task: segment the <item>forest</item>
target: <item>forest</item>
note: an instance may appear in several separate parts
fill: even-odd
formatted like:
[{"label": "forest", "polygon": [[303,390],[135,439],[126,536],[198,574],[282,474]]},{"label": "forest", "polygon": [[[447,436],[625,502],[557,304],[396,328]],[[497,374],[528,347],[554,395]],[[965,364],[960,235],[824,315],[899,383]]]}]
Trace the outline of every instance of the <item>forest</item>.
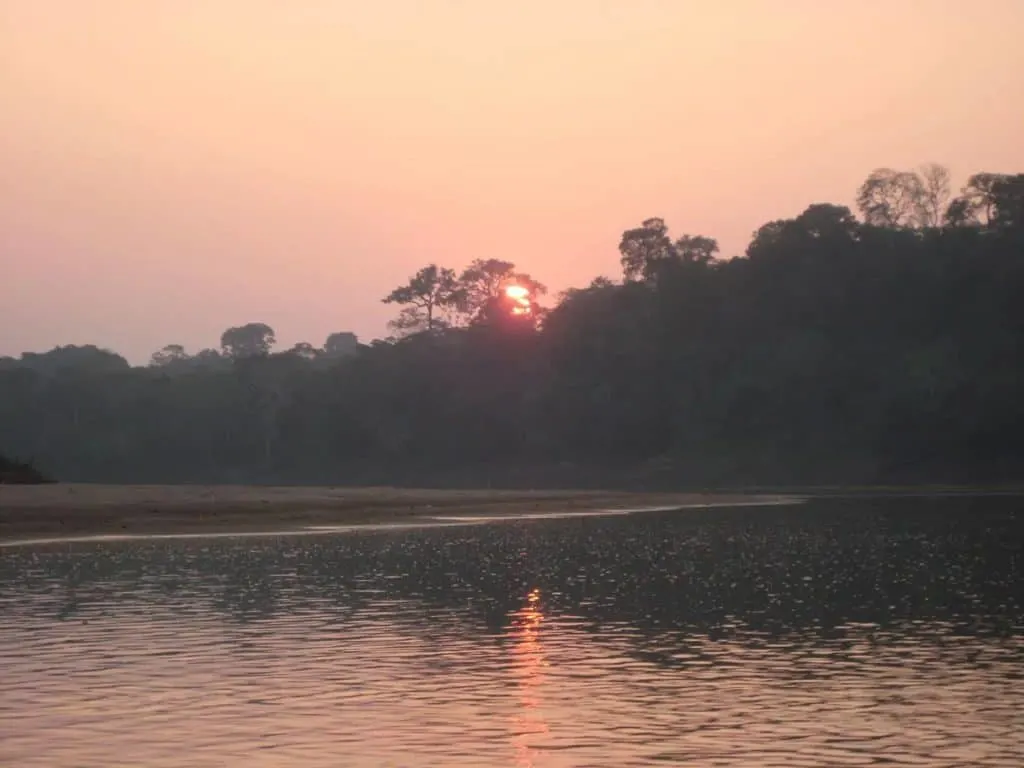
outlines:
[{"label": "forest", "polygon": [[274,329],[255,321],[225,330],[218,347],[191,354],[173,342],[154,353],[149,365],[133,367],[114,351],[94,346],[67,346],[0,359],[0,454],[62,481],[137,483],[381,484],[432,487],[598,487],[670,489],[885,483],[1005,483],[1019,479],[1024,463],[1024,174],[976,173],[955,193],[945,167],[931,163],[913,170],[875,169],[857,190],[856,210],[817,202],[792,218],[767,223],[754,232],[744,255],[723,259],[712,236],[672,233],[664,220],[654,217],[623,233],[620,246],[622,273],[549,298],[542,282],[508,262],[481,258],[460,270],[428,264],[382,300],[397,307],[388,338],[363,345],[350,333],[334,333],[324,342],[275,351]]}]

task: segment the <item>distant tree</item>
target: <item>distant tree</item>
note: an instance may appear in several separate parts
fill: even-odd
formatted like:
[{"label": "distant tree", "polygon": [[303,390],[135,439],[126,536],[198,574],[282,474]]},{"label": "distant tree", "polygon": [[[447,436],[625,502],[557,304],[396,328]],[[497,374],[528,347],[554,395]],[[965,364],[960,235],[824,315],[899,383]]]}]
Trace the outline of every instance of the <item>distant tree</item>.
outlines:
[{"label": "distant tree", "polygon": [[224,355],[231,358],[238,358],[268,355],[276,341],[274,330],[269,325],[262,323],[249,323],[245,325],[227,329],[221,336],[221,346]]},{"label": "distant tree", "polygon": [[164,367],[170,365],[187,361],[189,358],[183,346],[178,344],[169,344],[151,355],[150,364],[151,367]]},{"label": "distant tree", "polygon": [[1001,229],[1015,229],[1019,231],[1024,225],[1024,173],[1014,175],[1002,175],[998,182],[994,185],[993,192],[996,203],[996,216],[995,225]]},{"label": "distant tree", "polygon": [[703,236],[684,235],[675,241],[673,246],[677,259],[685,263],[708,264],[714,261],[719,251],[719,246],[715,239]]},{"label": "distant tree", "polygon": [[451,325],[445,318],[434,316],[418,306],[406,306],[400,310],[398,316],[388,322],[388,327],[394,338],[399,339],[430,331],[435,332],[448,329]]},{"label": "distant tree", "polygon": [[899,171],[888,168],[879,168],[872,172],[861,186],[857,196],[857,205],[867,224],[883,227],[913,227],[918,225],[920,212],[923,204],[924,190],[921,180],[914,172]]},{"label": "distant tree", "polygon": [[668,234],[668,228],[663,218],[651,218],[642,222],[641,226],[627,231],[623,233],[619,246],[624,277],[628,281],[644,280],[652,278],[656,272],[659,264],[672,259],[675,255],[672,241]]},{"label": "distant tree", "polygon": [[911,228],[936,227],[942,224],[946,206],[950,193],[948,168],[935,163],[928,163],[913,171],[899,171],[888,168],[880,168],[872,172],[858,190],[857,205],[866,223],[882,227],[906,227]]},{"label": "distant tree", "polygon": [[209,348],[204,348],[197,353],[191,360],[193,363],[207,367],[214,366],[221,364],[225,361],[225,357],[217,349]]},{"label": "distant tree", "polygon": [[358,339],[355,333],[347,332],[337,332],[329,335],[326,340],[324,346],[324,353],[330,357],[343,357],[353,355],[358,351]]},{"label": "distant tree", "polygon": [[1024,174],[1011,175],[984,172],[972,175],[958,197],[950,203],[947,213],[947,220],[951,226],[976,226],[996,228],[1004,228],[1018,226],[1024,221]]},{"label": "distant tree", "polygon": [[751,261],[758,261],[770,259],[785,248],[785,243],[790,232],[792,220],[781,219],[768,222],[759,227],[752,235],[745,252],[747,259]]},{"label": "distant tree", "polygon": [[382,300],[385,303],[395,303],[404,306],[400,317],[391,324],[393,328],[405,334],[423,331],[436,331],[448,326],[445,315],[456,310],[461,300],[460,287],[453,270],[431,264],[421,269],[409,279],[407,284],[395,289]]},{"label": "distant tree", "polygon": [[921,166],[918,171],[923,191],[919,212],[920,226],[932,228],[939,227],[944,223],[946,210],[951,196],[950,175],[948,168],[937,163],[928,163]]},{"label": "distant tree", "polygon": [[318,349],[308,342],[299,342],[285,352],[285,354],[293,356],[303,360],[310,361],[316,360],[323,354],[322,350]]},{"label": "distant tree", "polygon": [[69,370],[100,374],[127,370],[131,367],[125,358],[109,350],[90,345],[72,345],[58,346],[47,352],[41,353],[24,353],[21,358],[22,364],[44,373],[58,373]]},{"label": "distant tree", "polygon": [[[848,207],[820,203],[809,206],[798,216],[793,219],[772,221],[764,225],[755,232],[746,251],[747,258],[755,262],[789,263],[802,261],[808,258],[816,259],[825,253],[832,256],[850,247],[858,238],[861,227]],[[827,249],[821,248],[825,244],[829,245]]]},{"label": "distant tree", "polygon": [[976,219],[968,201],[964,196],[957,196],[948,205],[945,215],[945,222],[948,227],[960,228],[964,227],[977,226],[978,222]]},{"label": "distant tree", "polygon": [[850,241],[856,238],[860,228],[858,221],[848,207],[825,203],[818,203],[808,206],[793,222],[802,235],[815,239]]},{"label": "distant tree", "polygon": [[641,226],[623,233],[619,247],[624,277],[627,281],[654,280],[668,269],[681,264],[692,264],[707,265],[715,259],[719,249],[717,241],[712,238],[696,235],[684,235],[673,241],[668,233],[668,228],[662,218],[652,218],[644,221]]},{"label": "distant tree", "polygon": [[470,321],[481,321],[485,313],[495,302],[503,297],[503,292],[510,286],[520,286],[526,290],[531,299],[535,300],[546,293],[548,288],[527,273],[517,271],[514,263],[496,259],[476,259],[459,275],[459,310],[461,315]]},{"label": "distant tree", "polygon": [[983,226],[989,225],[996,217],[996,201],[994,190],[1000,178],[999,174],[985,172],[972,175],[961,191],[960,196],[953,200],[950,206],[949,218],[953,224],[960,225],[971,224]]}]

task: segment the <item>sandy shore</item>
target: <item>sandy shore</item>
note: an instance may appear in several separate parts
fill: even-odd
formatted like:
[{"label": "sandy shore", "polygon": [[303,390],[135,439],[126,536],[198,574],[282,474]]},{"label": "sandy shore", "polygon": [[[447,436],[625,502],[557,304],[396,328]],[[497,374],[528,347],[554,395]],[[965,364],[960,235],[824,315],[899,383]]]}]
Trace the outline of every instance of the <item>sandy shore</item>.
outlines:
[{"label": "sandy shore", "polygon": [[499,516],[515,517],[557,512],[586,512],[664,507],[677,508],[716,505],[786,502],[787,496],[735,494],[643,494],[565,491],[454,491],[365,488],[217,486],[124,486],[59,484],[36,486],[0,486],[0,542],[110,534],[123,535],[190,534],[296,530],[335,525],[402,524]]}]

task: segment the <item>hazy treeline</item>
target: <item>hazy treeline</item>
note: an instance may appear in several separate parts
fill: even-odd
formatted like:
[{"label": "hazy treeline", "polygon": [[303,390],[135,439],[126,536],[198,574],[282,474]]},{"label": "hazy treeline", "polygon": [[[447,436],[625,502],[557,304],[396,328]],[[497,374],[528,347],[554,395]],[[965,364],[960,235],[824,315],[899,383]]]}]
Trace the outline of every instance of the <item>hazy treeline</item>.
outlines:
[{"label": "hazy treeline", "polygon": [[361,346],[351,334],[333,334],[321,348],[306,343],[275,354],[273,329],[257,322],[226,330],[219,347],[192,355],[173,343],[154,354],[151,365],[133,368],[115,353],[91,347],[67,347],[0,360],[0,452],[29,459],[64,480],[156,482],[191,481],[674,486],[889,481],[1013,481],[1024,463],[1024,174],[974,174],[958,194],[951,194],[946,169],[932,164],[914,171],[875,170],[857,193],[858,216],[842,205],[814,204],[792,219],[769,222],[755,232],[744,256],[721,260],[715,239],[699,235],[672,235],[662,219],[650,219],[621,237],[622,276],[562,294],[549,310],[539,305],[545,287],[507,262],[480,259],[460,272],[429,264],[383,300],[401,307],[388,339]]}]

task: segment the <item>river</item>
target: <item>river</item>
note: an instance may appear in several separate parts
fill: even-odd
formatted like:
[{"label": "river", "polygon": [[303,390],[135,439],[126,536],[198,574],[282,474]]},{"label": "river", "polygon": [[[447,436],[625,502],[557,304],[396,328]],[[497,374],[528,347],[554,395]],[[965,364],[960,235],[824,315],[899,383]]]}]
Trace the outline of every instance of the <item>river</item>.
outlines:
[{"label": "river", "polygon": [[0,766],[98,767],[443,766],[760,766],[1024,766],[1024,498],[816,500],[800,506],[655,512],[617,517],[545,519],[325,535],[136,541],[0,549]]}]

